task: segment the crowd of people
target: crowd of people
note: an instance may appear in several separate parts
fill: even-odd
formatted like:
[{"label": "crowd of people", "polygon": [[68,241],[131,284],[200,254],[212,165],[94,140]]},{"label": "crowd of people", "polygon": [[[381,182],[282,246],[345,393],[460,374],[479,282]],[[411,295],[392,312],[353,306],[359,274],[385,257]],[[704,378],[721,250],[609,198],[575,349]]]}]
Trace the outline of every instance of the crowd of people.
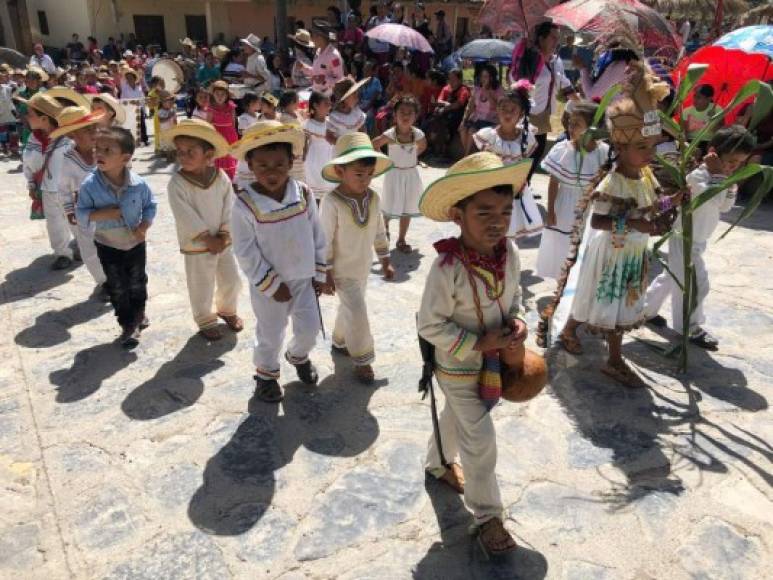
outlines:
[{"label": "crowd of people", "polygon": [[[182,42],[188,97],[185,114],[178,114],[176,98],[152,72],[154,60],[164,56],[152,47],[86,49],[74,38],[66,53],[73,66],[54,70],[39,45],[27,71],[0,68],[0,109],[5,148],[11,154],[22,149],[33,218],[44,219],[58,270],[82,259],[95,284],[95,297],[113,304],[123,347],[136,348],[147,326],[146,239],[158,210],[153,191],[130,165],[137,141],[148,143],[149,132],[126,130],[125,101],[140,101],[153,120],[156,150],[179,164],[166,190],[183,258],[193,320],[204,339],[222,339],[221,319],[233,333],[245,329],[236,306],[245,279],[255,317],[255,396],[267,403],[281,402],[280,361],[282,355],[304,383],[315,384],[319,374],[309,357],[320,330],[320,295],[337,296],[338,310],[332,336],[333,356],[350,357],[357,381],[372,383],[376,350],[368,319],[366,288],[375,252],[385,280],[395,276],[389,249],[410,254],[410,220],[419,217],[457,224],[459,236],[439,241],[417,317],[420,336],[434,351],[429,361],[447,402],[438,422],[444,447],[431,437],[425,469],[460,493],[475,516],[481,546],[494,555],[515,549],[515,542],[502,523],[503,507],[495,475],[496,441],[490,409],[521,381],[546,382],[544,360],[523,347],[528,333],[521,306],[519,239],[541,235],[536,274],[562,285],[584,239],[586,244],[570,318],[559,336],[564,349],[579,356],[583,349],[576,331],[581,325],[606,337],[610,353],[600,372],[629,388],[646,386],[620,352],[624,333],[643,324],[667,324],[658,313],[667,296],[673,297],[673,329],[681,332],[681,290],[667,274],[648,281],[648,241],[680,225],[678,208],[684,195],[698,195],[736,171],[758,149],[754,137],[741,124],[722,128],[701,144],[702,160],[688,178],[689,191],[664,192],[650,166],[656,152],[673,153],[678,145],[661,126],[656,110],[674,96],[670,86],[655,75],[633,47],[609,46],[606,68],[581,71],[574,81],[566,75],[558,51],[560,36],[557,26],[542,22],[517,50],[505,81],[492,64],[478,66],[474,86],[468,87],[459,68],[444,74],[421,55],[371,41],[360,27],[408,20],[401,5],[380,3],[369,19],[331,9],[327,18],[292,32],[293,60],[266,51],[267,42],[251,34],[234,46],[199,47],[187,38]],[[733,186],[695,212],[693,257],[700,290],[690,324],[690,341],[707,349],[718,349],[718,341],[705,328],[701,306],[710,288],[703,257],[708,239],[736,198]],[[419,172],[420,158],[429,149],[441,157],[458,131],[463,157],[425,190]],[[434,30],[419,4],[410,24],[429,38],[441,58],[453,48],[441,10]],[[711,88],[702,86],[681,120],[696,137],[711,115]],[[606,110],[607,140],[590,133],[599,106],[593,97],[621,79],[626,91]],[[545,157],[551,117],[560,101],[566,101],[563,135]],[[538,165],[550,176],[544,219],[530,182]],[[672,244],[669,259],[672,274],[681,276],[679,244]],[[371,188],[372,179],[386,173],[381,195]],[[289,319],[293,335],[284,348]],[[398,222],[396,238],[389,221]]]}]

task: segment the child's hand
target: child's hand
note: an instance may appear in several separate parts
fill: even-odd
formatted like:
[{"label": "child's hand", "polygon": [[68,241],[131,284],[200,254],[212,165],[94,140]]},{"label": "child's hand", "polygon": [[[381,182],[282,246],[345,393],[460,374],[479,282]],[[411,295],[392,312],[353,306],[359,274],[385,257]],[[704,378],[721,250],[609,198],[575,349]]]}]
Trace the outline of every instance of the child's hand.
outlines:
[{"label": "child's hand", "polygon": [[222,252],[225,248],[225,240],[218,236],[214,236],[208,233],[203,239],[203,241],[206,246],[209,253],[214,254],[218,254]]},{"label": "child's hand", "polygon": [[77,225],[77,222],[76,217],[74,213],[67,213],[66,216],[69,224],[73,225],[73,226]]},{"label": "child's hand", "polygon": [[502,327],[498,329],[490,331],[479,338],[474,348],[475,351],[485,352],[493,350],[497,350],[508,347],[512,339],[513,333],[512,329],[507,327]]},{"label": "child's hand", "polygon": [[511,319],[509,322],[512,332],[509,336],[510,340],[507,348],[515,348],[523,344],[528,335],[528,328],[525,322],[519,319]]},{"label": "child's hand", "polygon": [[706,165],[708,170],[711,175],[724,175],[724,169],[723,165],[719,156],[714,149],[715,148],[710,148],[707,154],[703,157],[703,161]]},{"label": "child's hand", "polygon": [[387,258],[382,261],[383,279],[389,281],[393,280],[395,275],[395,271],[392,265],[390,260]]},{"label": "child's hand", "polygon": [[[132,231],[136,239],[140,241],[145,241],[147,232],[149,228],[149,224],[143,222]],[[120,212],[120,208],[118,211]]]},{"label": "child's hand", "polygon": [[117,207],[107,208],[106,207],[108,219],[117,220],[122,219],[122,213],[120,207],[116,206]]},{"label": "child's hand", "polygon": [[37,199],[36,190],[34,189],[29,189],[28,193],[30,198],[30,199],[35,200]]},{"label": "child's hand", "polygon": [[273,299],[281,303],[288,302],[291,300],[292,296],[289,289],[285,283],[280,283],[279,287],[273,295]]},{"label": "child's hand", "polygon": [[557,220],[556,215],[554,209],[549,209],[547,213],[546,220],[546,225],[551,227],[555,227]]}]

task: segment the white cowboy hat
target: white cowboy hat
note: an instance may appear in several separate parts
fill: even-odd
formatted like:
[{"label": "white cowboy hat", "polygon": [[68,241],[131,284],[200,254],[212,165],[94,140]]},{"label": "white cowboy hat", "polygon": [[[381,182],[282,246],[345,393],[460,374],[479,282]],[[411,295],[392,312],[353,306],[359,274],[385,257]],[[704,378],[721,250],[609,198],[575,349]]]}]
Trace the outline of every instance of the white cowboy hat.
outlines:
[{"label": "white cowboy hat", "polygon": [[252,33],[251,33],[245,38],[241,38],[240,42],[249,46],[255,50],[259,52],[262,41],[259,37]]}]

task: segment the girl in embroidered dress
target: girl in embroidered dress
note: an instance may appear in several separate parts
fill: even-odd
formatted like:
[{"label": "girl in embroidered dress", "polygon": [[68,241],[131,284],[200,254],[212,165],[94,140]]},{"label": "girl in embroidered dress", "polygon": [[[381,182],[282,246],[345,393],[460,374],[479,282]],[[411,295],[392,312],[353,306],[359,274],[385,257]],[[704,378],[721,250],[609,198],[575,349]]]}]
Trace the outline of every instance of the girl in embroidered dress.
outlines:
[{"label": "girl in embroidered dress", "polygon": [[[489,151],[498,155],[505,164],[511,164],[529,158],[537,147],[536,128],[529,124],[530,101],[529,96],[530,84],[525,81],[519,81],[497,102],[497,112],[500,123],[495,127],[483,128],[472,136],[475,144],[479,151]],[[534,235],[540,232],[543,226],[541,216],[532,192],[528,185],[523,185],[521,190],[517,192],[507,236],[517,238]]]},{"label": "girl in embroidered dress", "polygon": [[[235,103],[230,98],[228,84],[223,80],[212,82],[211,91],[210,122],[229,144],[235,143],[239,139],[236,127]],[[215,160],[215,166],[225,171],[232,182],[236,176],[237,160],[230,154]]]},{"label": "girl in embroidered dress", "polygon": [[386,174],[384,185],[382,209],[388,236],[389,234],[389,219],[399,219],[399,233],[396,248],[403,253],[410,253],[413,248],[405,241],[411,218],[419,216],[418,201],[423,189],[422,183],[418,170],[418,158],[426,149],[427,145],[424,133],[414,125],[419,111],[418,101],[411,94],[399,98],[394,107],[395,125],[372,142],[375,149],[388,145],[388,155],[394,164],[393,170]]},{"label": "girl in embroidered dress", "polygon": [[192,114],[192,118],[197,118],[211,123],[212,117],[210,105],[211,102],[210,93],[205,87],[199,87],[196,92],[195,97],[195,107]]},{"label": "girl in embroidered dress", "polygon": [[590,139],[583,143],[583,138],[592,123],[598,107],[592,103],[571,103],[568,125],[569,138],[554,145],[540,165],[550,176],[548,195],[546,227],[542,234],[535,273],[540,277],[558,279],[569,251],[571,230],[575,221],[575,209],[583,192],[605,163],[609,155],[609,145]]},{"label": "girl in embroidered dress", "polygon": [[255,124],[259,119],[259,114],[261,106],[260,100],[256,94],[248,91],[242,98],[242,107],[244,111],[238,118],[238,128],[239,134],[243,136],[248,128]]},{"label": "girl in embroidered dress", "polygon": [[[663,235],[673,220],[671,208],[680,202],[681,193],[659,199],[659,186],[649,166],[661,131],[656,104],[668,91],[668,86],[655,81],[653,76],[641,66],[630,68],[632,75],[626,89],[631,96],[620,98],[607,111],[608,126],[612,143],[617,154],[614,170],[600,176],[590,184],[589,195],[592,200],[591,234],[580,271],[570,317],[560,336],[565,350],[580,355],[582,349],[576,334],[577,327],[584,322],[593,331],[603,332],[609,347],[609,357],[601,372],[628,387],[635,388],[644,386],[643,380],[623,361],[621,350],[623,333],[644,323],[644,298],[647,285],[648,242],[651,235]],[[568,272],[565,268],[557,295],[559,299]],[[582,198],[578,210],[587,204],[587,198]],[[577,223],[573,235],[580,234]]]},{"label": "girl in embroidered dress", "polygon": [[361,131],[366,121],[366,115],[358,106],[359,99],[358,94],[359,89],[368,79],[358,82],[350,78],[344,78],[336,83],[333,90],[333,99],[334,107],[328,118],[327,133],[333,144],[342,136]]},{"label": "girl in embroidered dress", "polygon": [[304,122],[303,127],[307,139],[306,149],[304,157],[304,166],[306,182],[312,190],[318,202],[330,191],[335,187],[333,183],[329,182],[322,177],[322,169],[333,157],[335,141],[331,142],[327,133],[327,120],[331,107],[331,100],[322,93],[315,91],[311,93],[308,105],[309,109],[309,118]]}]

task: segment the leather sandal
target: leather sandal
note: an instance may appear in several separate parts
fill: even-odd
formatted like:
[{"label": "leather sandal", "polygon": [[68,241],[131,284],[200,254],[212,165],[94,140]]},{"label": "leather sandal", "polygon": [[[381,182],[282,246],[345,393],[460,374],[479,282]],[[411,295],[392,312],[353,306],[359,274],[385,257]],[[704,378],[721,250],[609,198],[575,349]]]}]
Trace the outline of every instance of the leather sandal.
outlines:
[{"label": "leather sandal", "polygon": [[605,375],[611,378],[625,387],[633,389],[644,388],[647,386],[638,374],[637,374],[624,362],[619,365],[612,365],[608,363],[601,368],[601,372]]},{"label": "leather sandal", "polygon": [[210,327],[201,328],[198,333],[207,340],[210,341],[216,341],[221,340],[223,336],[220,330],[215,326],[208,326]]},{"label": "leather sandal", "polygon": [[559,336],[562,346],[565,350],[571,354],[575,355],[579,355],[583,354],[583,349],[580,341],[576,335],[569,334],[562,332]]},{"label": "leather sandal", "polygon": [[244,328],[244,324],[242,319],[238,315],[234,314],[235,315],[218,315],[226,324],[230,330],[236,333],[241,332]]},{"label": "leather sandal", "polygon": [[372,384],[375,379],[375,375],[371,365],[358,365],[354,367],[354,372],[358,381],[364,384]]},{"label": "leather sandal", "polygon": [[478,526],[478,532],[477,539],[480,546],[485,553],[489,556],[499,556],[513,551],[517,549],[517,545],[511,534],[505,528],[500,518],[495,517]]},{"label": "leather sandal", "polygon": [[458,463],[451,463],[442,476],[437,479],[452,488],[457,494],[464,495],[464,490],[465,480],[462,468]]}]

